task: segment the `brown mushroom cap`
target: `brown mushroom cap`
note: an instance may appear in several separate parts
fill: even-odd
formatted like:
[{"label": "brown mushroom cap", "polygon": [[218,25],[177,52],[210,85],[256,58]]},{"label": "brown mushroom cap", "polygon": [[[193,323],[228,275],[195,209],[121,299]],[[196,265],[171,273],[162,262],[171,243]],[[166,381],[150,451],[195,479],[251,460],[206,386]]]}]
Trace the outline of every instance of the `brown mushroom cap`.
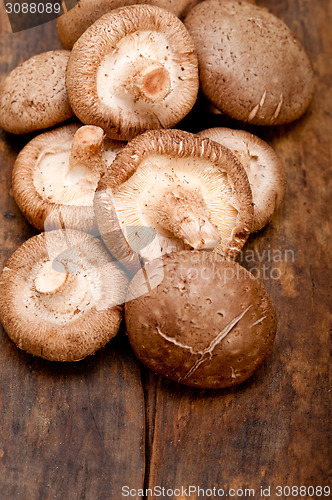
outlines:
[{"label": "brown mushroom cap", "polygon": [[97,228],[92,205],[95,190],[101,175],[106,167],[110,166],[118,151],[125,145],[118,141],[106,140],[103,147],[103,132],[100,128],[88,126],[83,127],[73,124],[41,134],[30,141],[19,154],[13,169],[13,194],[20,209],[29,222],[40,231],[64,227],[78,229],[88,232],[95,232]]},{"label": "brown mushroom cap", "polygon": [[73,45],[89,26],[91,26],[95,21],[108,12],[117,8],[137,4],[149,4],[164,8],[182,19],[199,0],[100,0],[97,2],[94,0],[80,0],[75,6],[66,13],[58,18],[57,25],[58,36],[62,44],[65,49],[72,49]]},{"label": "brown mushroom cap", "polygon": [[68,64],[66,78],[68,96],[75,113],[83,123],[96,125],[102,127],[110,138],[127,140],[148,129],[172,127],[176,124],[190,111],[196,100],[198,88],[198,78],[197,59],[193,45],[188,33],[182,22],[173,14],[157,7],[148,5],[135,5],[114,10],[105,15],[88,28],[74,46]]},{"label": "brown mushroom cap", "polygon": [[280,20],[263,8],[238,0],[207,0],[192,8],[185,20],[185,24],[194,42],[198,54],[201,87],[203,92],[210,101],[224,113],[236,119],[258,125],[277,125],[290,122],[300,117],[306,110],[313,96],[315,83],[313,69],[305,50],[287,26]]},{"label": "brown mushroom cap", "polygon": [[[235,256],[244,244],[251,230],[253,211],[251,192],[247,176],[242,166],[231,151],[208,139],[203,139],[190,133],[172,129],[146,132],[133,140],[118,154],[111,168],[103,176],[99,182],[94,201],[95,213],[100,233],[111,253],[120,260],[129,258],[131,251],[136,251],[143,258],[151,260],[165,253],[185,249],[214,249],[230,257]],[[156,236],[149,241],[152,229]]]},{"label": "brown mushroom cap", "polygon": [[65,50],[57,50],[43,53],[35,56],[24,62],[10,72],[0,87],[0,126],[8,132],[16,134],[23,134],[51,127],[63,122],[73,116],[73,112],[68,101],[65,84],[65,72],[70,52]]},{"label": "brown mushroom cap", "polygon": [[[187,385],[206,389],[210,388],[214,389],[228,387],[241,383],[250,377],[270,353],[274,339],[277,325],[276,315],[270,299],[264,287],[249,272],[233,261],[226,260],[214,253],[204,252],[178,252],[163,257],[162,264],[160,259],[146,264],[144,268],[137,273],[129,285],[125,308],[125,318],[128,336],[133,349],[139,360],[156,373]],[[163,275],[161,282],[155,287],[156,274]]]},{"label": "brown mushroom cap", "polygon": [[258,231],[269,222],[274,212],[280,205],[286,190],[287,179],[284,167],[279,157],[272,147],[268,145],[265,141],[250,133],[242,130],[235,130],[219,127],[200,131],[198,135],[202,137],[206,137],[215,141],[232,150],[241,162],[247,173],[252,192],[254,205],[254,220],[252,228],[252,232]]},{"label": "brown mushroom cap", "polygon": [[68,231],[54,231],[40,234],[28,240],[10,257],[0,277],[0,320],[9,336],[18,347],[32,354],[54,361],[78,361],[93,353],[105,345],[118,331],[121,321],[123,301],[128,281],[124,273],[112,262],[108,253],[100,240],[81,232],[70,230]]}]

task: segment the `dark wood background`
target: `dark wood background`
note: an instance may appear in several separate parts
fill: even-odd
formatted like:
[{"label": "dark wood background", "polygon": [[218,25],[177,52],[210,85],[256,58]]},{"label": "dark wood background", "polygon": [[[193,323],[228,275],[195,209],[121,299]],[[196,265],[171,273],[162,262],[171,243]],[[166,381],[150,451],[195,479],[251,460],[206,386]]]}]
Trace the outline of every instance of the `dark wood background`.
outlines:
[{"label": "dark wood background", "polygon": [[[269,225],[246,244],[242,259],[243,264],[260,276],[272,298],[279,316],[278,333],[272,355],[250,381],[232,390],[212,391],[193,390],[162,379],[150,373],[133,358],[124,331],[97,355],[77,364],[48,363],[19,351],[1,329],[0,344],[0,498],[8,500],[95,499],[121,500],[121,486],[126,485],[136,489],[158,485],[171,488],[194,485],[204,488],[254,488],[258,499],[260,486],[272,486],[270,498],[278,498],[274,487],[278,485],[326,485],[329,481],[329,411],[330,395],[328,346],[331,314],[331,250],[329,226],[331,210],[332,1],[325,0],[257,0],[258,4],[266,6],[288,24],[305,46],[314,64],[318,82],[314,101],[304,117],[293,125],[268,129],[248,128],[271,143],[283,159],[287,171],[288,187],[284,203]],[[11,172],[17,154],[30,137],[15,137],[0,131],[0,270],[15,249],[35,232],[20,214],[11,194]],[[53,22],[13,35],[0,0],[0,76],[5,75],[19,63],[37,53],[60,47]],[[242,126],[208,113],[202,102],[181,125],[190,130],[219,125]]]}]

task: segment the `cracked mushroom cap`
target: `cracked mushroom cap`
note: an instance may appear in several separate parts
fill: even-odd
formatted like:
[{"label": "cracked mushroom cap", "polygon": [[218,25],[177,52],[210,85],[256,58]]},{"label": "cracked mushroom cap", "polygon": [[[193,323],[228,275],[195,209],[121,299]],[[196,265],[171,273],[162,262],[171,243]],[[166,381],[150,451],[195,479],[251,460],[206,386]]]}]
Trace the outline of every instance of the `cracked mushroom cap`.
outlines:
[{"label": "cracked mushroom cap", "polygon": [[98,19],[109,11],[125,6],[137,4],[151,4],[165,9],[173,13],[178,17],[183,18],[189,11],[200,0],[100,0],[97,2],[94,0],[79,0],[75,6],[66,13],[58,18],[57,25],[57,32],[62,45],[66,49],[72,49],[73,45],[86,30],[90,26]]},{"label": "cracked mushroom cap", "polygon": [[110,138],[127,140],[148,129],[173,127],[188,113],[195,103],[199,85],[196,53],[190,37],[182,22],[173,14],[158,7],[147,5],[135,5],[114,10],[105,15],[88,28],[75,44],[68,62],[66,81],[68,96],[75,113],[83,123],[96,125],[102,127]]},{"label": "cracked mushroom cap", "polygon": [[215,141],[232,150],[244,167],[247,173],[252,192],[254,205],[254,220],[252,228],[252,232],[258,231],[267,224],[275,211],[280,205],[286,190],[287,179],[284,167],[279,157],[274,150],[264,141],[251,133],[241,130],[235,130],[219,127],[201,131],[197,134],[201,137],[206,137]]},{"label": "cracked mushroom cap", "polygon": [[93,232],[97,230],[93,209],[93,201],[94,193],[101,175],[112,163],[117,153],[125,144],[118,141],[106,140],[103,145],[104,133],[101,128],[92,126],[81,126],[73,124],[44,133],[36,137],[25,146],[18,156],[14,166],[12,188],[15,199],[20,209],[29,222],[40,231],[64,227],[77,229],[88,232]]},{"label": "cracked mushroom cap", "polygon": [[57,50],[43,53],[35,56],[24,62],[10,72],[0,87],[0,126],[8,132],[16,134],[24,134],[54,126],[65,121],[74,115],[68,100],[65,84],[65,72],[70,52],[66,50]]},{"label": "cracked mushroom cap", "polygon": [[[147,263],[144,268],[137,273],[129,285],[125,308],[125,318],[128,337],[135,353],[142,363],[158,374],[187,385],[205,389],[214,389],[234,386],[248,379],[263,362],[271,351],[277,327],[276,315],[271,301],[263,285],[241,266],[214,253],[204,252],[178,252],[163,257],[161,266],[160,259]],[[150,279],[154,285],[156,273],[163,274],[161,282],[156,286],[150,286]]]},{"label": "cracked mushroom cap", "polygon": [[[244,244],[250,232],[253,218],[253,208],[251,191],[247,176],[241,164],[230,150],[208,139],[203,139],[190,133],[177,130],[160,130],[146,132],[133,140],[118,154],[112,166],[103,176],[99,182],[94,201],[95,213],[100,233],[111,253],[120,260],[135,259],[135,252],[130,256],[131,250],[135,251],[144,259],[151,260],[165,253],[185,249],[215,250],[230,257],[235,256]],[[151,237],[151,231],[155,237]]]},{"label": "cracked mushroom cap", "polygon": [[207,0],[192,8],[185,20],[185,24],[194,42],[198,54],[201,87],[204,94],[221,111],[235,119],[257,125],[278,125],[287,123],[297,119],[303,114],[309,105],[314,93],[315,80],[312,65],[303,47],[290,30],[282,21],[261,7],[238,0]]},{"label": "cracked mushroom cap", "polygon": [[104,347],[107,342],[117,334],[122,316],[122,308],[128,281],[125,275],[111,260],[109,254],[100,240],[84,233],[77,231],[53,231],[35,236],[27,241],[10,257],[0,277],[0,321],[12,341],[20,348],[34,355],[53,361],[78,361]]}]

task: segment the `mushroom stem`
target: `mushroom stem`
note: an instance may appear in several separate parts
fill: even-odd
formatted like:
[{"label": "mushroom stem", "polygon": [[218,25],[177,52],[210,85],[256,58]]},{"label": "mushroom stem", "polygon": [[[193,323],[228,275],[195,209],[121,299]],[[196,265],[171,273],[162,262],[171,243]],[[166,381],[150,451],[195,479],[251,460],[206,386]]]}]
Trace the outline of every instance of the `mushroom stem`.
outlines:
[{"label": "mushroom stem", "polygon": [[140,57],[134,64],[134,73],[130,78],[129,89],[136,99],[142,99],[148,102],[158,102],[163,100],[171,91],[171,82],[169,73],[163,64],[148,58]]},{"label": "mushroom stem", "polygon": [[104,148],[103,144],[104,138],[104,132],[102,128],[96,126],[86,125],[78,129],[74,136],[71,150],[70,161],[70,169],[86,167],[92,172],[104,173],[106,166],[103,158]]},{"label": "mushroom stem", "polygon": [[161,203],[156,209],[158,225],[169,231],[176,237],[183,241],[193,249],[198,250],[213,250],[220,242],[220,235],[217,226],[211,220],[211,214],[205,203],[199,190],[189,191],[179,186],[174,190],[165,192],[161,199]]},{"label": "mushroom stem", "polygon": [[63,269],[56,270],[53,266],[51,261],[46,261],[41,267],[38,272],[35,278],[35,283],[34,281],[36,291],[41,294],[53,295],[57,293],[61,293],[62,292],[68,277],[68,274],[63,267]]}]

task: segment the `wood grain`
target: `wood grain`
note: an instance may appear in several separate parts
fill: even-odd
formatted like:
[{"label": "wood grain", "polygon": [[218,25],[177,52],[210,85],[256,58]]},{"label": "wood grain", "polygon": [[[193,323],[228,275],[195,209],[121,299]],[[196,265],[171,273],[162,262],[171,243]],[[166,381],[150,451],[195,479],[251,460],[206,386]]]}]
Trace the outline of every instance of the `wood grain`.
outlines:
[{"label": "wood grain", "polygon": [[[273,353],[251,380],[234,389],[219,391],[196,391],[162,379],[141,367],[133,357],[123,333],[94,357],[77,364],[61,365],[36,359],[17,350],[4,333],[1,337],[0,358],[0,497],[8,499],[121,499],[121,485],[127,484],[136,489],[142,488],[145,462],[145,486],[150,489],[157,485],[171,488],[194,485],[204,488],[254,488],[258,499],[260,486],[293,485],[326,485],[330,479],[328,437],[330,429],[330,378],[328,345],[331,320],[331,258],[330,231],[332,96],[332,6],[330,0],[257,0],[258,4],[268,7],[291,27],[309,52],[317,75],[317,91],[311,107],[302,119],[286,127],[265,129],[245,127],[273,144],[287,168],[288,188],[283,205],[267,227],[251,238],[242,253],[240,261],[263,281],[274,302],[279,318],[279,328]],[[11,171],[16,155],[30,137],[19,138],[0,132],[0,268],[17,247],[35,232],[20,214],[10,193]],[[0,75],[4,75],[18,63],[36,53],[59,47],[53,23],[12,35],[0,1]],[[210,126],[225,125],[239,127],[244,125],[207,113],[207,105],[202,99],[180,127],[193,131]],[[272,488],[270,499],[279,498]],[[191,499],[208,498],[191,494]],[[148,494],[150,500],[157,496]]]},{"label": "wood grain", "polygon": [[[241,488],[254,488],[258,499],[260,486],[279,485],[327,485],[330,479],[328,438],[330,426],[330,404],[329,335],[331,327],[331,253],[330,236],[331,208],[331,132],[332,72],[331,1],[313,2],[309,0],[286,1],[264,0],[255,3],[267,7],[286,22],[305,46],[313,62],[317,77],[317,91],[311,107],[301,120],[286,127],[266,129],[245,127],[273,144],[287,168],[288,190],[282,206],[269,225],[250,240],[242,252],[241,262],[263,281],[274,302],[279,318],[278,334],[272,355],[252,379],[235,389],[220,391],[194,391],[147,374],[145,388],[148,407],[148,471],[146,477],[146,488],[161,485],[172,487],[198,485],[202,487]],[[194,130],[208,126],[244,126],[215,115],[198,120],[199,110],[194,121],[189,116],[185,124]],[[278,498],[272,488],[270,499]],[[193,500],[199,497],[192,493]]]},{"label": "wood grain", "polygon": [[[139,365],[131,353],[124,331],[99,353],[82,362],[69,364],[51,363],[35,358],[18,350],[1,328],[0,344],[0,498],[8,500],[99,499],[120,499],[122,484],[135,488],[142,485],[144,473],[144,404]],[[17,154],[32,136],[18,137],[0,131],[0,265],[1,270],[13,251],[36,232],[21,215],[11,194],[11,172]],[[12,35],[0,1],[1,26],[0,49],[0,75],[5,75],[19,63],[35,54],[60,47],[57,37],[54,22]]]}]

